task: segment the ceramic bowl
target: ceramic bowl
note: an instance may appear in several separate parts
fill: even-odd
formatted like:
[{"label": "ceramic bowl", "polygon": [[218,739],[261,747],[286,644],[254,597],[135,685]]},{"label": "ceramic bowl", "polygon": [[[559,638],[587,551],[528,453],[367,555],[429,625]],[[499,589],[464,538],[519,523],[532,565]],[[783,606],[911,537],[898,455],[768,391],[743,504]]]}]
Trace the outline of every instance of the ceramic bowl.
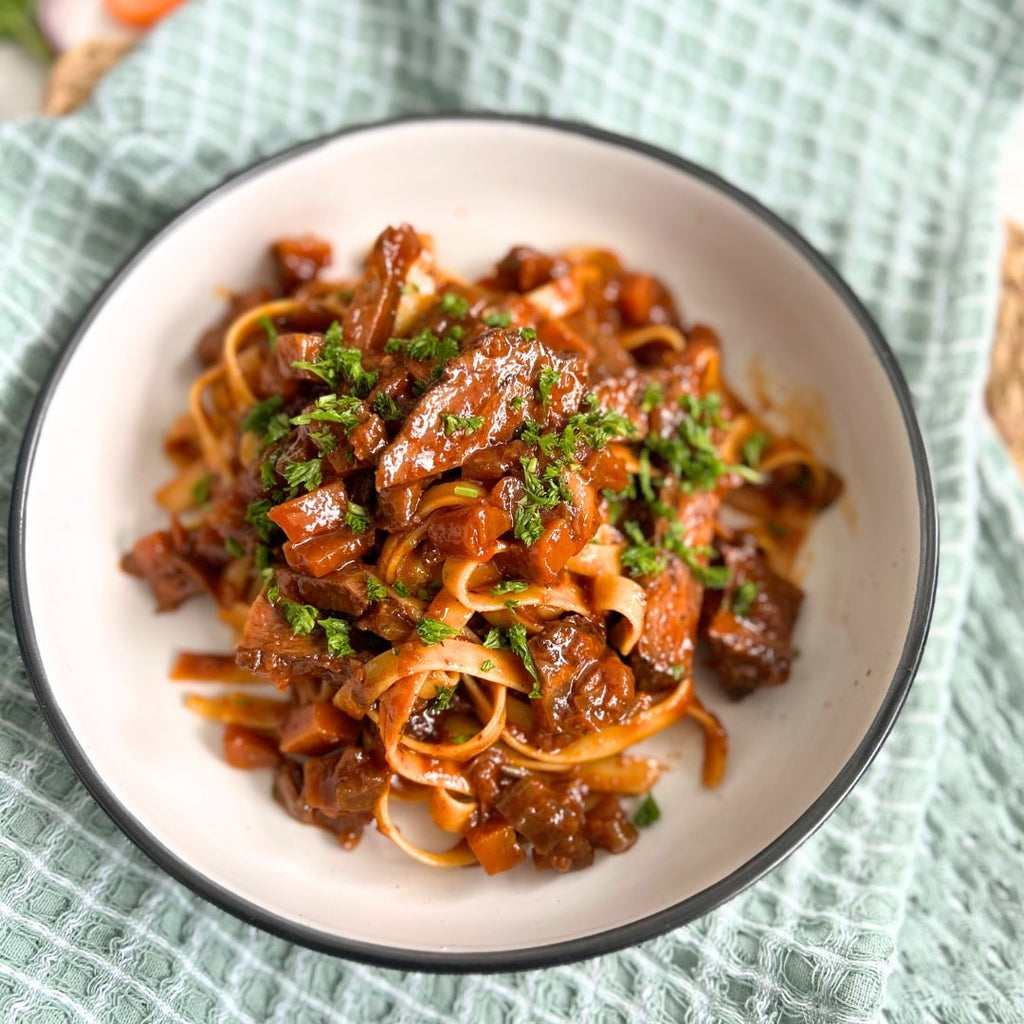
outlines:
[{"label": "ceramic bowl", "polygon": [[[877,753],[905,699],[927,635],[936,571],[936,518],[926,459],[908,390],[890,350],[866,310],[823,257],[768,209],[716,176],[661,150],[585,127],[523,118],[474,115],[402,120],[346,130],[284,152],[239,174],[189,207],[128,262],[93,305],[43,389],[24,447],[12,514],[12,576],[17,625],[29,673],[50,726],[82,780],[124,832],[171,874],[209,900],[266,929],[321,950],[390,966],[443,970],[512,970],[587,957],[636,943],[700,916],[749,885],[787,856],[829,816]],[[567,875],[521,867],[493,878],[478,870],[443,871],[418,865],[370,828],[357,850],[346,854],[328,834],[290,820],[271,799],[269,773],[232,771],[219,755],[220,730],[182,708],[183,686],[166,680],[172,656],[180,649],[228,649],[230,638],[201,600],[159,616],[146,589],[117,566],[133,539],[162,523],[150,495],[170,474],[160,451],[162,434],[185,404],[195,336],[223,311],[217,287],[240,288],[267,278],[266,245],[278,236],[313,231],[334,242],[336,267],[353,269],[384,225],[405,221],[434,236],[442,264],[468,276],[481,274],[514,242],[548,249],[586,243],[613,249],[631,266],[660,274],[677,296],[687,321],[711,323],[722,335],[727,376],[749,402],[806,439],[845,478],[846,495],[813,529],[798,568],[807,596],[794,640],[801,652],[789,683],[732,704],[711,681],[702,688],[730,734],[730,760],[723,785],[707,791],[700,784],[701,735],[683,722],[646,745],[672,766],[655,789],[662,817],[625,856],[599,856],[593,868]]]}]

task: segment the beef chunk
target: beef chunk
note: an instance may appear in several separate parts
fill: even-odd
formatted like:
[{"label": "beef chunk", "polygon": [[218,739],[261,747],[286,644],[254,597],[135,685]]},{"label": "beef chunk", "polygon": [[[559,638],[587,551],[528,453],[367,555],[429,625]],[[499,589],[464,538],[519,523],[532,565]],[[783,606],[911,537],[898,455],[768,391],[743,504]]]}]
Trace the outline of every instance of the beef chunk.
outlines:
[{"label": "beef chunk", "polygon": [[593,622],[577,615],[570,615],[551,623],[529,641],[529,646],[541,683],[541,697],[532,702],[536,726],[535,743],[546,749],[563,746],[574,738],[619,722],[629,713],[634,697],[633,673],[606,643],[603,633]]},{"label": "beef chunk", "polygon": [[[701,609],[703,589],[691,570],[680,558],[670,555],[662,573],[644,580],[647,604],[642,635],[630,657],[639,688],[647,690],[659,690],[674,687],[680,678],[691,675]],[[713,492],[700,492],[688,495],[671,488],[664,488],[658,498],[674,507],[678,521],[682,526],[682,539],[689,547],[699,549],[710,543],[713,530],[713,517],[720,501]]]},{"label": "beef chunk", "polygon": [[279,280],[284,291],[290,293],[303,284],[314,279],[322,268],[330,264],[332,259],[332,249],[330,243],[312,234],[307,234],[297,237],[281,239],[271,245],[271,254],[275,263]]},{"label": "beef chunk", "polygon": [[545,780],[532,776],[518,780],[498,796],[495,806],[519,834],[532,846],[534,862],[538,868],[551,868],[563,872],[587,867],[593,862],[593,847],[586,834],[586,826],[583,788],[577,783]]},{"label": "beef chunk", "polygon": [[353,300],[346,313],[343,325],[345,344],[370,352],[382,350],[392,331],[403,284],[410,268],[422,252],[422,244],[415,230],[407,223],[396,228],[388,226],[378,238],[366,260],[365,274],[355,289]]},{"label": "beef chunk", "polygon": [[370,605],[367,589],[367,580],[372,574],[361,563],[354,563],[319,578],[305,575],[282,567],[276,569],[276,582],[283,597],[301,604],[310,604],[323,611],[355,616],[362,615]]},{"label": "beef chunk", "polygon": [[719,601],[713,602],[706,632],[711,648],[711,663],[726,691],[735,699],[741,698],[759,686],[780,684],[788,680],[792,659],[792,633],[803,595],[799,587],[774,572],[750,535],[742,534],[738,543],[721,545],[722,556],[732,575],[730,586]]},{"label": "beef chunk", "polygon": [[[496,329],[487,331],[444,366],[439,382],[418,401],[391,444],[382,451],[377,471],[377,486],[379,490],[410,483],[461,466],[472,453],[508,441],[530,419],[547,428],[555,427],[577,410],[584,395],[585,370],[580,360],[554,355],[537,341],[526,341],[514,330]],[[455,428],[446,433],[443,416],[482,417],[483,425],[473,430]],[[558,373],[546,404],[540,398],[537,385],[541,369],[551,367]],[[524,399],[516,409],[513,398]]]}]

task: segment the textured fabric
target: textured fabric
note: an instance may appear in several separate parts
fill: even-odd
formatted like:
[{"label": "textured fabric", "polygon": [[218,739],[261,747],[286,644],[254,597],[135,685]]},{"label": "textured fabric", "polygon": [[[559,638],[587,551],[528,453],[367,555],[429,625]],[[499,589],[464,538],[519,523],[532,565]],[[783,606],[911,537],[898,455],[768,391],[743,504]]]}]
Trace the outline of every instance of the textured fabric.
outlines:
[{"label": "textured fabric", "polygon": [[877,315],[910,380],[931,451],[943,525],[942,567],[933,630],[922,671],[889,743],[856,790],[820,832],[766,879],[701,921],[640,947],[578,965],[519,975],[447,977],[390,972],[343,962],[262,934],[196,899],[137,852],[84,792],[44,727],[18,656],[4,589],[0,639],[0,1011],[3,1020],[704,1021],[1018,1020],[1024,1000],[1022,743],[1024,656],[1019,622],[1024,571],[1024,495],[982,424],[981,388],[996,299],[999,243],[993,183],[1003,132],[1024,88],[1024,13],[1007,0],[934,0],[909,6],[896,0],[709,0],[681,5],[645,0],[576,4],[569,0],[349,0],[194,0],[158,30],[107,80],[83,112],[59,123],[34,118],[0,128],[0,485],[6,498],[24,424],[44,373],[105,279],[136,246],[197,194],[256,158],[341,125],[404,112],[486,107],[579,119],[644,138],[711,167],[769,203],[832,258]]}]

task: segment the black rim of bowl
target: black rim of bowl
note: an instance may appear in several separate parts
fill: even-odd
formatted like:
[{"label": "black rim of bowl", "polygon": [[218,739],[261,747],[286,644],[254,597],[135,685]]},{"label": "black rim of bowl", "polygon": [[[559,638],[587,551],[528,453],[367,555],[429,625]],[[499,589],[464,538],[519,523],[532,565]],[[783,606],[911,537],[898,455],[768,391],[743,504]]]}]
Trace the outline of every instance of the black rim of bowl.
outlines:
[{"label": "black rim of bowl", "polygon": [[[658,147],[584,124],[542,117],[486,112],[454,112],[434,115],[413,115],[347,127],[286,149],[242,170],[206,192],[172,219],[121,266],[95,300],[43,384],[27,428],[16,470],[10,518],[10,579],[16,632],[35,696],[62,750],[87,789],[124,833],[161,868],[208,901],[266,931],[317,950],[389,968],[452,972],[483,972],[531,969],[580,960],[626,948],[695,920],[744,890],[781,862],[818,829],[854,786],[885,741],[905,700],[922,655],[930,624],[936,584],[938,553],[938,523],[926,452],[908,388],[894,355],[872,317],[829,261],[794,229],[758,201],[709,170]],[[915,467],[921,541],[913,613],[900,660],[881,705],[859,746],[828,786],[795,822],[751,859],[713,885],[658,913],[605,931],[539,947],[468,953],[399,949],[351,940],[301,925],[238,896],[191,867],[159,842],[109,789],[86,756],[57,704],[36,641],[26,582],[25,510],[34,456],[41,429],[55,388],[95,316],[120,284],[162,239],[188,218],[239,185],[276,166],[340,138],[408,124],[479,121],[512,123],[582,136],[652,158],[718,190],[768,225],[813,266],[858,322],[885,371],[901,411]]]}]

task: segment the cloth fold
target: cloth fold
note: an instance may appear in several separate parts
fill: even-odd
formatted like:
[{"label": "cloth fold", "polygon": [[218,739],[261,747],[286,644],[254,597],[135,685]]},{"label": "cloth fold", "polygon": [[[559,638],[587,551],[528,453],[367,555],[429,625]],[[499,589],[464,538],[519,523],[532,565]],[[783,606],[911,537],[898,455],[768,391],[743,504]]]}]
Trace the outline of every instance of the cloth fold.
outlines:
[{"label": "cloth fold", "polygon": [[647,0],[574,4],[569,0],[306,0],[192,0],[125,59],[81,112],[61,121],[26,119],[0,128],[0,493],[8,500],[16,455],[32,403],[47,369],[102,284],[138,245],[199,194],[258,157],[341,126],[401,113],[464,109],[514,110],[586,121],[672,149],[725,175],[788,219],[833,260],[879,319],[910,381],[932,456],[943,531],[942,564],[931,640],[916,684],[889,742],[859,786],[818,834],[760,883],[700,921],[632,950],[548,971],[483,978],[400,974],[336,960],[267,936],[205,904],[159,871],[117,831],[82,788],[43,725],[18,656],[4,584],[0,622],[0,1015],[9,1020],[242,1020],[839,1021],[949,1019],[971,997],[989,1019],[1012,1019],[1024,997],[1020,908],[1024,887],[1020,855],[1022,722],[1020,623],[1024,498],[996,444],[982,429],[981,389],[997,294],[1000,245],[994,181],[1004,132],[1024,90],[1024,10],[998,0],[817,0],[738,0],[670,6]]}]

